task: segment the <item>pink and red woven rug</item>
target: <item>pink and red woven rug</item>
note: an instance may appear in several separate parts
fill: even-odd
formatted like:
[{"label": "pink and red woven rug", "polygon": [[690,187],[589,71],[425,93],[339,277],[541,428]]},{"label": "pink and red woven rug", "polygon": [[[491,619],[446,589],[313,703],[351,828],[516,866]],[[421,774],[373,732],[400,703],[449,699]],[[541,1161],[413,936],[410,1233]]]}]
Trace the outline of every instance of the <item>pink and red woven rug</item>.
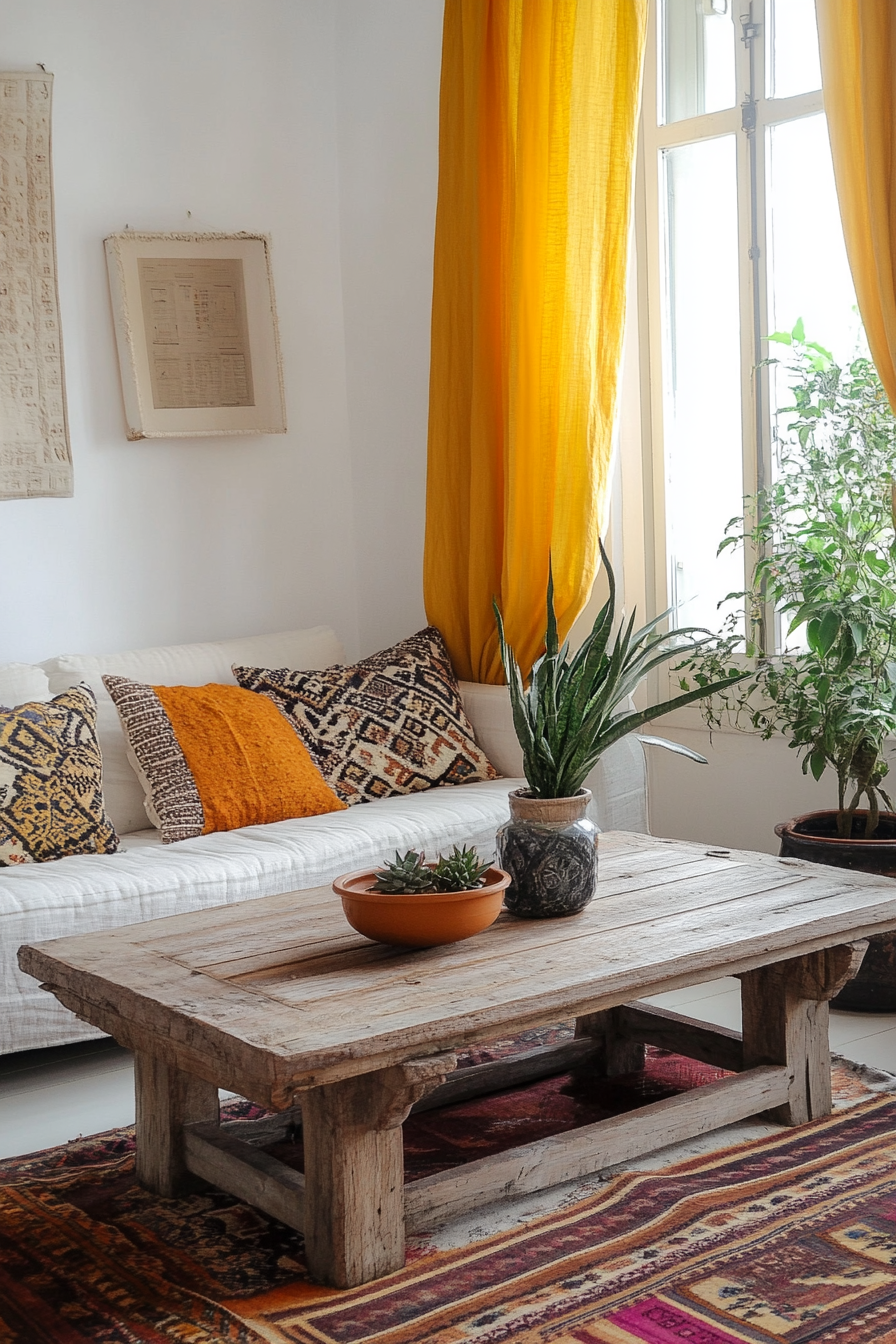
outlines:
[{"label": "pink and red woven rug", "polygon": [[[341,1293],[312,1285],[305,1274],[300,1236],[215,1189],[176,1202],[155,1198],[134,1183],[132,1130],[121,1130],[4,1164],[0,1172],[0,1344],[222,1344],[424,1344],[858,1344],[896,1344],[896,1100],[875,1095],[824,1121],[660,1169],[617,1175],[594,1197],[459,1250],[414,1252],[404,1270],[363,1288]],[[415,1117],[405,1126],[408,1180],[708,1081],[719,1073],[663,1052],[650,1051],[644,1073],[586,1087],[568,1076]],[[274,1152],[300,1166],[300,1144],[280,1144]],[[854,1101],[857,1082],[844,1070],[834,1081]],[[519,1042],[503,1042],[475,1058],[519,1048]]]}]

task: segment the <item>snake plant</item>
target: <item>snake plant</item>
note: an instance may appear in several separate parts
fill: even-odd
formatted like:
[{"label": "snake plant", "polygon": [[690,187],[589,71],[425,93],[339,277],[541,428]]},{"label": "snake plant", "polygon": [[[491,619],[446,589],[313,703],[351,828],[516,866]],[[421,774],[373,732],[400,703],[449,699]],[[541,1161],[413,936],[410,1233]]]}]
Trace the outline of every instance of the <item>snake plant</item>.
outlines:
[{"label": "snake plant", "polygon": [[[719,681],[702,680],[700,684],[668,700],[639,711],[628,708],[629,699],[650,671],[674,657],[686,657],[716,640],[713,634],[693,627],[658,633],[671,608],[635,632],[635,613],[616,628],[616,586],[613,571],[602,543],[599,547],[609,582],[609,597],[599,613],[591,631],[577,652],[570,657],[568,640],[560,647],[554,605],[553,577],[549,574],[547,593],[547,625],[544,654],[534,663],[527,687],[512,649],[506,642],[503,621],[497,601],[493,602],[500,642],[501,654],[511,699],[515,730],[523,751],[524,772],[532,794],[538,798],[571,797],[577,793],[601,755],[618,740],[651,720],[729,687],[749,674],[733,669]],[[645,735],[640,740],[664,747],[704,764],[706,758],[676,743]]]}]

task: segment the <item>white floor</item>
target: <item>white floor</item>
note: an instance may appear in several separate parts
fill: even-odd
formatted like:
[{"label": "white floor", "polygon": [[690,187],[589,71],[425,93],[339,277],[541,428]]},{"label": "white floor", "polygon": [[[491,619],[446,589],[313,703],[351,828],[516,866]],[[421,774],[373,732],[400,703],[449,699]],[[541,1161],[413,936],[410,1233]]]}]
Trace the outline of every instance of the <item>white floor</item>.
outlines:
[{"label": "white floor", "polygon": [[[131,1054],[107,1039],[57,1049],[0,1057],[0,1159],[36,1151],[82,1136],[130,1124],[134,1119],[133,1071]],[[884,1015],[832,1012],[830,1045],[835,1052],[896,1074],[896,1015]],[[739,983],[732,979],[723,979],[658,997],[651,1002],[700,1019],[736,1029],[740,1027]]]},{"label": "white floor", "polygon": [[0,1057],[0,1157],[8,1157],[47,1148],[84,1135],[132,1123],[134,1119],[133,1065],[131,1054],[108,1039],[53,1049],[27,1052]]}]

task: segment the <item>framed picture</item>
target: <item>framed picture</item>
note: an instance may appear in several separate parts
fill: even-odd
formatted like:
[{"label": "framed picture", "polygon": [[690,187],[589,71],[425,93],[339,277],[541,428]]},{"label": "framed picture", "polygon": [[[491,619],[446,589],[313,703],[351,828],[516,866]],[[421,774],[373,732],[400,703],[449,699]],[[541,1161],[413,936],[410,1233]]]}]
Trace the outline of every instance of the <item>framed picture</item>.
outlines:
[{"label": "framed picture", "polygon": [[129,440],[286,432],[282,371],[268,238],[259,234],[138,233],[128,230],[105,239]]}]

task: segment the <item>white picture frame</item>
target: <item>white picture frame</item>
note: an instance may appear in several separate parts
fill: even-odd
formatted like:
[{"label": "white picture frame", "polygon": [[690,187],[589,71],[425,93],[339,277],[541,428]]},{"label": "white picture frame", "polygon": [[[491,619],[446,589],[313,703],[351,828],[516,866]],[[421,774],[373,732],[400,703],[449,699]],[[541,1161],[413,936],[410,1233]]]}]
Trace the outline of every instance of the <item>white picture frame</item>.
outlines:
[{"label": "white picture frame", "polygon": [[106,237],[105,246],[129,440],[286,433],[285,400],[270,255],[270,239],[262,233],[145,233],[128,230]]}]

